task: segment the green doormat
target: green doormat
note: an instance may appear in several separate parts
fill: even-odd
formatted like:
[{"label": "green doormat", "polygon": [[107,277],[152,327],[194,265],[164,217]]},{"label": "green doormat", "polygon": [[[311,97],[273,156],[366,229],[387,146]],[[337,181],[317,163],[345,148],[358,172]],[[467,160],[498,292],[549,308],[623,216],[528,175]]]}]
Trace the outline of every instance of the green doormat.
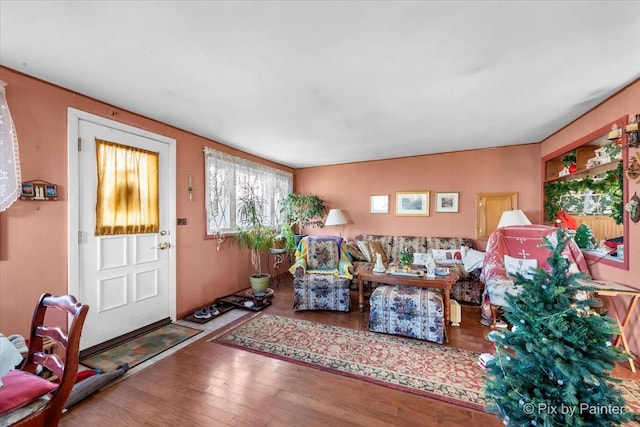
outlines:
[{"label": "green doormat", "polygon": [[99,353],[93,355],[79,362],[88,367],[96,369],[100,369],[106,372],[114,370],[119,366],[127,362],[131,368],[204,331],[175,324],[169,324],[152,331]]}]

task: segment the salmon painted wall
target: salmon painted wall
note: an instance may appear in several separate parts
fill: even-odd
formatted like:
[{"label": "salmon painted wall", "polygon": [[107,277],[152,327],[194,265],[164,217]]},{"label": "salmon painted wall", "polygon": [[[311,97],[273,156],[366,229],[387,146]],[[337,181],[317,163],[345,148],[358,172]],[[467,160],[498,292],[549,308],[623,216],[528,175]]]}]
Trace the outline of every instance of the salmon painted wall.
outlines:
[{"label": "salmon painted wall", "polygon": [[[534,223],[541,221],[539,150],[538,143],[513,146],[393,159],[300,169],[296,171],[296,190],[303,193],[315,193],[325,200],[329,208],[341,208],[351,221],[343,227],[343,236],[353,238],[358,234],[415,235],[438,237],[450,236],[476,238],[476,193],[517,192],[519,196],[519,206]],[[416,191],[425,190],[430,192],[430,215],[426,217],[415,217],[395,216],[395,195],[397,191]],[[459,192],[459,213],[437,213],[435,207],[437,192]],[[389,214],[373,214],[369,213],[370,195],[389,195]],[[338,234],[338,229],[334,228],[305,230],[310,234]],[[477,241],[482,249],[486,241]]]},{"label": "salmon painted wall", "polygon": [[[204,240],[204,176],[202,147],[206,145],[236,155],[289,170],[209,140],[10,70],[0,66],[0,79],[7,82],[7,96],[19,139],[23,181],[38,178],[58,184],[59,202],[17,202],[0,215],[0,333],[27,335],[33,308],[42,292],[63,293],[67,292],[67,108],[71,107],[177,139],[177,217],[187,218],[188,226],[177,226],[176,246],[177,282],[177,312],[179,317],[220,296],[248,286],[247,279],[250,269],[248,254],[237,250],[229,238],[217,252],[215,240]],[[542,221],[540,162],[542,157],[622,115],[640,113],[640,83],[636,82],[589,113],[539,144],[532,144],[304,169],[296,170],[296,191],[317,193],[329,206],[343,209],[352,222],[344,227],[343,235],[349,238],[364,233],[475,237],[476,192],[519,192],[519,205],[534,223]],[[640,224],[630,226],[630,271],[624,271],[601,265],[592,266],[593,276],[640,287]],[[430,190],[430,217],[398,217],[394,215],[396,191]],[[435,213],[436,192],[460,192],[459,213]],[[369,214],[369,195],[390,194],[390,214]],[[640,344],[640,328],[635,328],[629,337],[633,351],[637,354]],[[193,177],[194,201],[188,203],[187,178],[190,173]],[[338,234],[337,228],[305,230],[311,234]],[[640,190],[640,185],[631,184],[630,194]],[[638,323],[637,313],[632,321]]]},{"label": "salmon painted wall", "polygon": [[[329,207],[343,209],[351,222],[343,227],[343,236],[350,238],[366,233],[374,234],[475,237],[475,205],[476,193],[518,191],[519,205],[533,223],[543,223],[540,170],[542,158],[624,115],[634,116],[640,112],[640,80],[636,82],[539,144],[534,144],[370,162],[302,169],[296,171],[296,191],[315,193],[326,200]],[[640,289],[640,223],[629,225],[629,271],[597,263],[589,266],[593,278],[615,281]],[[395,217],[395,191],[430,190],[430,217]],[[460,192],[459,213],[435,213],[435,192]],[[631,350],[636,356],[640,351],[640,309],[635,309],[627,335]],[[369,214],[369,195],[390,194],[390,214]],[[338,234],[337,228],[306,229],[307,234]],[[629,196],[640,191],[640,184],[629,182]],[[617,307],[625,314],[627,299],[617,300]],[[630,149],[630,155],[634,155],[640,149]],[[486,241],[477,241],[483,249]]]},{"label": "salmon painted wall", "polygon": [[[554,152],[609,123],[623,116],[628,115],[630,119],[640,112],[640,79],[636,81],[588,113],[573,122],[545,140],[541,144],[541,155],[544,156]],[[629,257],[629,270],[625,270],[600,263],[595,263],[590,266],[591,273],[594,278],[619,282],[640,289],[640,223],[630,223],[628,214],[626,210],[624,219],[629,225],[629,236],[625,251],[625,256]],[[640,354],[640,308],[635,309],[631,322],[634,327],[627,332],[630,346],[635,355]],[[632,197],[635,192],[640,193],[640,185],[637,181],[628,180],[628,195]],[[617,305],[624,314],[627,301],[626,299],[616,299]],[[638,148],[629,148],[629,157],[634,156],[640,151]]]},{"label": "salmon painted wall", "polygon": [[[235,247],[231,238],[224,243],[222,250],[216,252],[216,241],[204,239],[204,166],[203,147],[207,146],[292,172],[292,170],[235,150],[215,142],[83,96],[0,66],[0,79],[6,82],[7,98],[18,136],[23,181],[39,178],[58,185],[59,201],[51,202],[18,201],[0,215],[0,332],[6,335],[17,333],[27,336],[34,307],[40,295],[44,292],[63,294],[68,290],[67,251],[67,108],[71,107],[169,137],[177,140],[176,213],[179,218],[187,218],[188,225],[176,228],[177,312],[179,318],[221,296],[248,287],[248,276],[251,271],[248,251],[241,252]],[[193,201],[189,203],[187,187],[189,173],[193,176]]]}]

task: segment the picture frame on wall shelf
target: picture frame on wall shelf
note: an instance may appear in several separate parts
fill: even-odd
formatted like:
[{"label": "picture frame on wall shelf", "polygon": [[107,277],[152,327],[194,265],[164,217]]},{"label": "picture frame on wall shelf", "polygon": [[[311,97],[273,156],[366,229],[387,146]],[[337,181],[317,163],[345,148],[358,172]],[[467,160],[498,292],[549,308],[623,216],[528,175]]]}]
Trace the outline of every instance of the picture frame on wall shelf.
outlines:
[{"label": "picture frame on wall shelf", "polygon": [[429,191],[410,191],[408,192],[396,192],[396,216],[429,216]]},{"label": "picture frame on wall shelf", "polygon": [[389,195],[374,195],[370,197],[370,213],[388,213],[389,205]]},{"label": "picture frame on wall shelf", "polygon": [[459,210],[459,193],[455,192],[450,193],[437,193],[436,202],[436,212],[440,212],[457,213]]},{"label": "picture frame on wall shelf", "polygon": [[34,192],[34,187],[32,183],[23,183],[22,186],[22,196],[31,197],[33,197],[35,193]]},{"label": "picture frame on wall shelf", "polygon": [[45,196],[48,197],[57,197],[57,186],[53,184],[46,184],[45,187]]}]

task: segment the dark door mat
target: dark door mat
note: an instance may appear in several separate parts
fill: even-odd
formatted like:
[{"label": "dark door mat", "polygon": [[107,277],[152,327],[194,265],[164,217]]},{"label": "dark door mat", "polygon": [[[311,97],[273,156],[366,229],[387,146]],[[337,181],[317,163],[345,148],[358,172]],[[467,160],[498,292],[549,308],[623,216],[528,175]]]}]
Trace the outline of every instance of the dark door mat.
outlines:
[{"label": "dark door mat", "polygon": [[232,305],[239,308],[255,312],[260,311],[272,304],[270,300],[265,300],[264,304],[260,307],[252,306],[246,306],[245,302],[249,301],[253,304],[254,300],[252,296],[244,295],[238,295],[232,294],[219,298],[218,300]]},{"label": "dark door mat", "polygon": [[218,310],[220,314],[213,315],[209,318],[205,319],[197,318],[192,314],[185,317],[181,320],[190,321],[196,323],[203,324],[208,322],[237,307],[236,305],[228,303],[219,299],[213,304]]}]

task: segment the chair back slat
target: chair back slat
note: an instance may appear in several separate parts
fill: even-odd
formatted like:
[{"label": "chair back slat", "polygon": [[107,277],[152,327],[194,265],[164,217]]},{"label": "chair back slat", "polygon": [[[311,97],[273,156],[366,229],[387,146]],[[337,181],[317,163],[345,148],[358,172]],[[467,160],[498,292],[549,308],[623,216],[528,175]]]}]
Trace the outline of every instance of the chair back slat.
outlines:
[{"label": "chair back slat", "polygon": [[36,335],[43,338],[47,337],[54,341],[61,346],[66,350],[68,347],[68,337],[66,333],[62,329],[58,327],[51,327],[43,325],[36,327]]},{"label": "chair back slat", "polygon": [[[45,367],[58,377],[58,387],[50,395],[49,401],[42,407],[14,424],[16,426],[23,426],[54,427],[58,425],[62,412],[76,380],[79,364],[79,350],[81,334],[89,306],[78,302],[73,295],[56,296],[46,293],[41,296],[33,314],[29,344],[29,351],[21,370],[35,374],[39,366]],[[57,309],[71,316],[66,331],[58,325],[45,326],[45,314],[48,309]],[[44,353],[43,342],[45,338],[58,345],[52,353]]]},{"label": "chair back slat", "polygon": [[54,374],[61,380],[64,373],[64,369],[65,367],[63,362],[58,355],[54,354],[49,354],[41,352],[37,352],[33,354],[33,359],[35,363],[48,369]]}]

